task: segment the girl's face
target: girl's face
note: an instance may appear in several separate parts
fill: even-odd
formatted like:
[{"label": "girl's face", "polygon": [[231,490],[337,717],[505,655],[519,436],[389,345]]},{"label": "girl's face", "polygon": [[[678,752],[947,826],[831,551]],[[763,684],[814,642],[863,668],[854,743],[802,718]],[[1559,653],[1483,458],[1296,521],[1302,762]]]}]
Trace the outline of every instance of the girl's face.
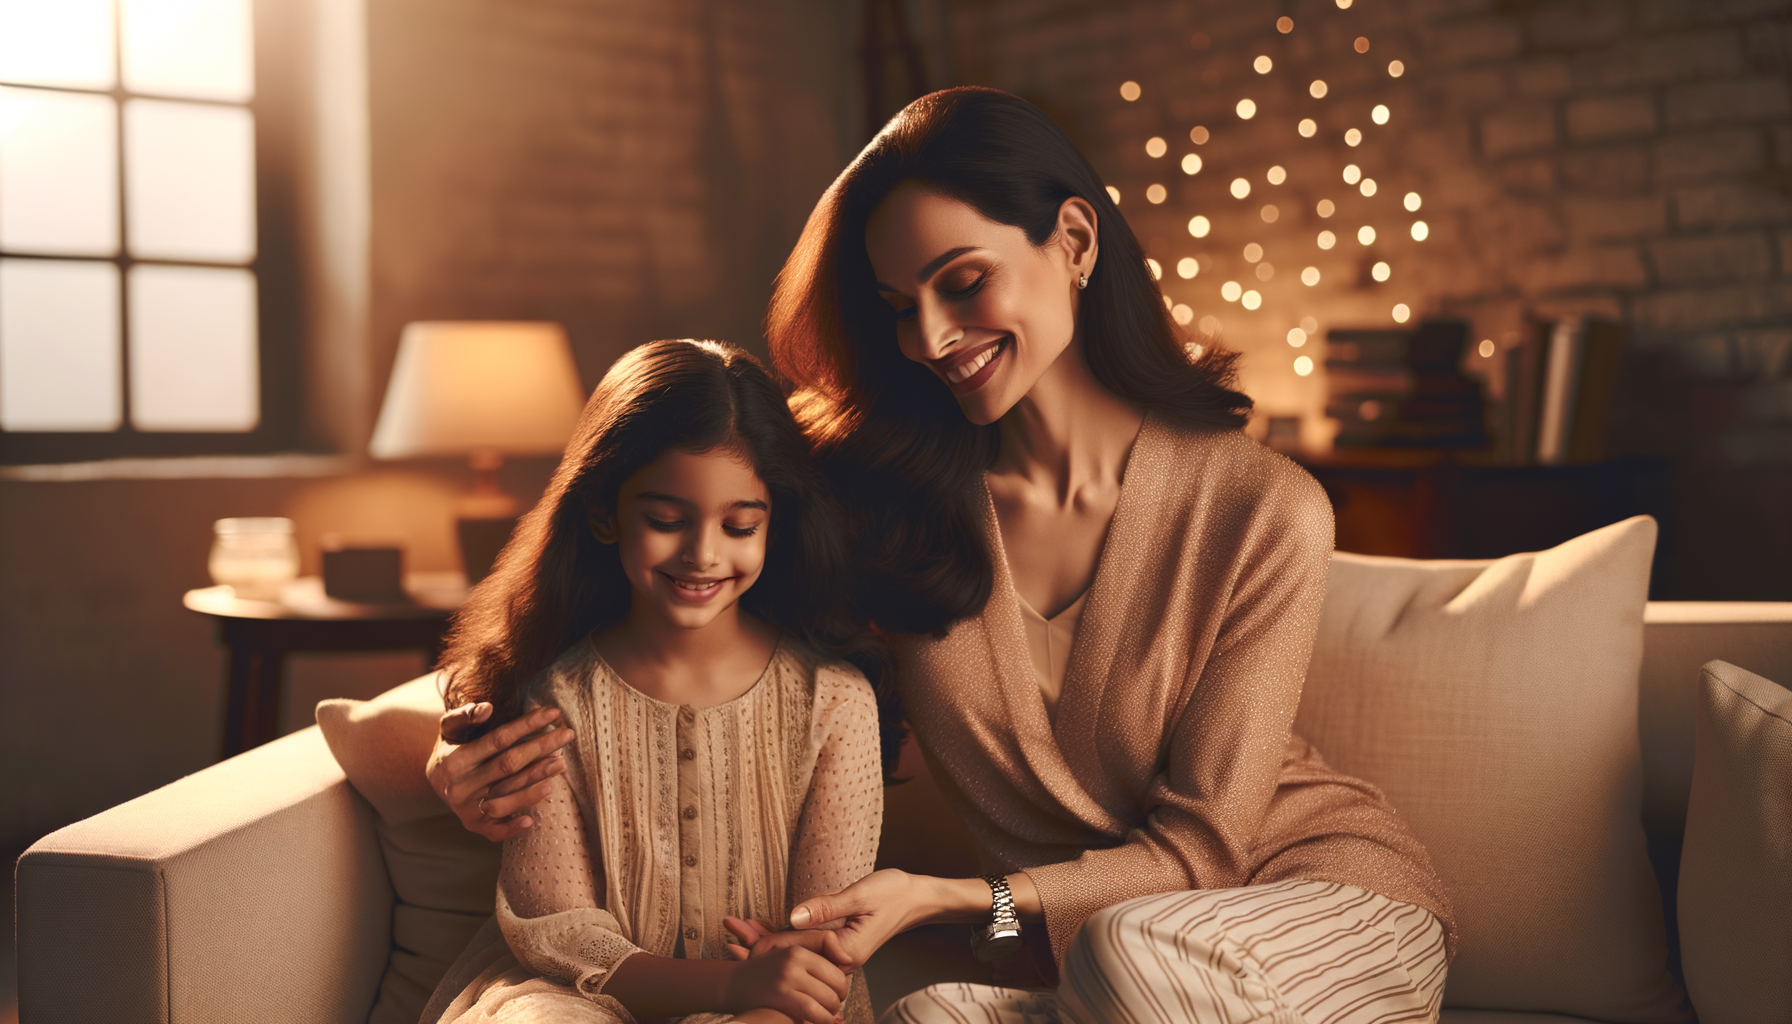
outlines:
[{"label": "girl's face", "polygon": [[1064,201],[1056,234],[1044,246],[1033,246],[1022,229],[990,220],[963,202],[934,194],[911,182],[898,186],[875,210],[867,225],[866,244],[881,296],[897,311],[897,343],[906,357],[929,368],[955,396],[968,419],[982,426],[996,421],[1026,395],[1075,338],[1079,276],[1094,271],[1096,226],[1094,209],[1078,197]]},{"label": "girl's face", "polygon": [[677,626],[694,630],[706,626],[733,606],[758,578],[764,565],[771,508],[771,494],[748,463],[729,451],[698,454],[669,450],[623,482],[615,516],[594,518],[593,529],[601,541],[618,544],[622,567],[630,582],[637,611],[644,604]]}]

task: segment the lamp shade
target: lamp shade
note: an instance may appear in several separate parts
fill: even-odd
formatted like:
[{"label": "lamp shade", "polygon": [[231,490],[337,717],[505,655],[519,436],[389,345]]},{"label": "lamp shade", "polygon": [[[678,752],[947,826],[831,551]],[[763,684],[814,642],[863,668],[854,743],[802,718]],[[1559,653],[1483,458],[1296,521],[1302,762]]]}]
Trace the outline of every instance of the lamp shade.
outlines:
[{"label": "lamp shade", "polygon": [[406,326],[369,450],[380,459],[487,452],[503,455],[544,454],[560,451],[568,441],[585,400],[566,336],[559,324],[543,322],[438,322],[413,322]]}]

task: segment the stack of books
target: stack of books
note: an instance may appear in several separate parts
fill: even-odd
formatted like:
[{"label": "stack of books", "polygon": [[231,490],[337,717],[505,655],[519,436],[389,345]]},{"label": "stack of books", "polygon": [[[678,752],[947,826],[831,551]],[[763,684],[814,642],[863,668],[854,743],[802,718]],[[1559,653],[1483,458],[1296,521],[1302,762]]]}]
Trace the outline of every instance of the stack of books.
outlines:
[{"label": "stack of books", "polygon": [[1326,413],[1341,424],[1334,443],[1338,448],[1478,448],[1487,444],[1481,384],[1458,369],[1469,337],[1468,324],[1456,320],[1425,321],[1414,330],[1336,329],[1329,331],[1326,363],[1330,393]]},{"label": "stack of books", "polygon": [[1506,352],[1506,393],[1501,426],[1501,453],[1505,461],[1522,464],[1592,463],[1605,455],[1605,437],[1615,379],[1624,343],[1623,328],[1607,320],[1572,318],[1535,324],[1532,339]]}]

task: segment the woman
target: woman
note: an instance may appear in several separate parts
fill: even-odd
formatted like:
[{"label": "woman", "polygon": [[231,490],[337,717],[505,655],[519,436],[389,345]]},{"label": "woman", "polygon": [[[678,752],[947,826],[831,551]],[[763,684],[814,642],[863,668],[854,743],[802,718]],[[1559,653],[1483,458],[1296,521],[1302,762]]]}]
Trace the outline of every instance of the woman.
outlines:
[{"label": "woman", "polygon": [[[990,954],[1009,942],[1001,913],[1010,903],[1061,974],[1056,994],[968,985],[931,988],[903,999],[891,1012],[903,1020],[962,1020],[967,1012],[1074,1019],[1352,1022],[1435,1018],[1453,934],[1447,899],[1423,849],[1373,787],[1337,773],[1290,731],[1318,621],[1332,539],[1329,505],[1310,476],[1239,432],[1250,401],[1230,388],[1234,357],[1211,350],[1193,358],[1178,340],[1136,241],[1093,170],[1046,115],[1012,95],[958,88],[919,99],[891,122],[823,196],[780,279],[767,324],[778,368],[803,388],[792,400],[858,530],[864,613],[892,640],[897,688],[918,742],[992,872],[986,879],[933,879],[885,870],[792,910],[794,927],[843,926],[842,943],[856,963],[902,929],[937,921],[979,922]],[[436,774],[484,786],[509,772],[472,770],[496,745]]]}]

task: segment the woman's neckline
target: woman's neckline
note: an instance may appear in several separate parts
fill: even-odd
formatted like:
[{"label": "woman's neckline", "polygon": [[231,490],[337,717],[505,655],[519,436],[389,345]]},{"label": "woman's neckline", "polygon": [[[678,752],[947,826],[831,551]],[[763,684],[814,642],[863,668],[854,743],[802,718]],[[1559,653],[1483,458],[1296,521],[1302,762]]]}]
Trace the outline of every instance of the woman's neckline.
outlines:
[{"label": "woman's neckline", "polygon": [[768,678],[784,647],[785,635],[779,630],[766,663],[752,684],[740,693],[726,700],[710,705],[677,704],[661,700],[645,693],[628,682],[603,656],[598,650],[593,637],[587,636],[585,641],[598,666],[618,684],[634,696],[652,705],[675,710],[689,708],[697,712],[706,712],[725,708],[745,700],[756,693]]}]

